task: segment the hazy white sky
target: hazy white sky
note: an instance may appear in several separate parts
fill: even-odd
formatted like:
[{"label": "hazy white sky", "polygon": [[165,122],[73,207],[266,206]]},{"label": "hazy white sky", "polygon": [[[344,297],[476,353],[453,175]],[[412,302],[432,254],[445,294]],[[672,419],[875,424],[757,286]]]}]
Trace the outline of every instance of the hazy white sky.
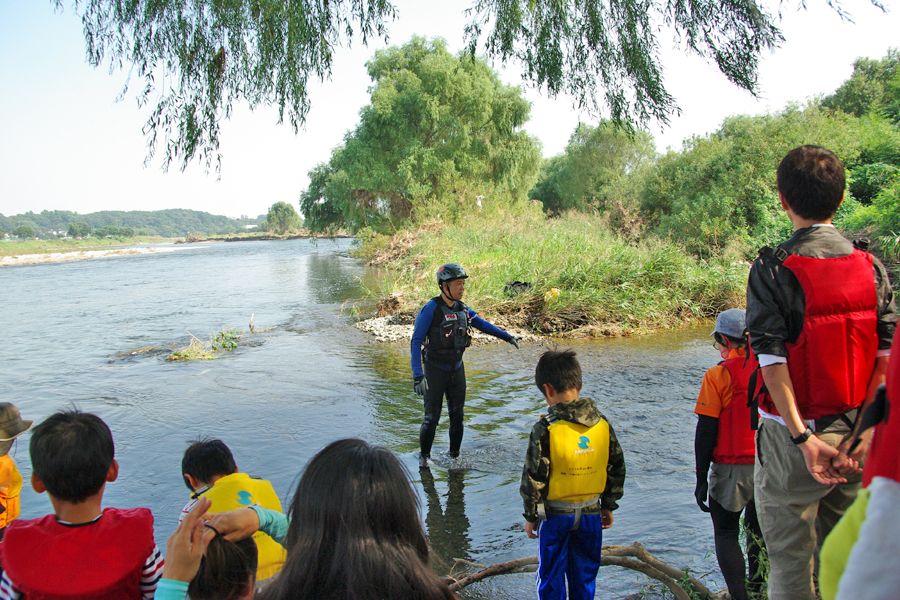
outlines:
[{"label": "hazy white sky", "polygon": [[[148,110],[139,110],[132,90],[121,102],[115,102],[127,74],[89,67],[84,58],[84,41],[80,20],[68,5],[63,13],[55,14],[50,0],[0,0],[0,214],[59,209],[85,213],[101,210],[151,210],[169,208],[187,208],[231,216],[263,214],[277,200],[296,205],[311,168],[329,159],[331,150],[357,122],[359,109],[369,101],[364,63],[381,44],[364,47],[360,43],[336,53],[331,80],[311,89],[312,108],[306,126],[296,136],[288,125],[277,125],[277,109],[264,107],[252,112],[240,105],[222,128],[223,165],[220,180],[193,162],[183,174],[176,168],[164,174],[159,158],[145,168],[146,147],[142,129]],[[661,38],[667,86],[683,110],[667,130],[652,129],[659,150],[680,147],[682,139],[715,131],[727,115],[758,114],[780,110],[787,103],[831,92],[852,73],[852,61],[858,57],[882,58],[889,47],[900,46],[900,17],[889,8],[886,15],[864,0],[845,4],[856,24],[844,22],[820,0],[811,0],[809,11],[798,11],[793,1],[785,0],[781,25],[787,40],[782,48],[764,58],[760,76],[761,96],[758,100],[732,86],[718,71],[701,60],[686,57],[670,38]],[[445,38],[451,51],[461,50],[467,0],[396,0],[400,18],[389,26],[392,45],[402,44],[414,34]],[[545,157],[561,153],[577,121],[597,122],[588,115],[576,112],[568,98],[548,99],[528,89],[525,96],[533,102],[532,118],[526,129],[541,140]],[[500,72],[506,82],[520,84],[514,67]]]}]

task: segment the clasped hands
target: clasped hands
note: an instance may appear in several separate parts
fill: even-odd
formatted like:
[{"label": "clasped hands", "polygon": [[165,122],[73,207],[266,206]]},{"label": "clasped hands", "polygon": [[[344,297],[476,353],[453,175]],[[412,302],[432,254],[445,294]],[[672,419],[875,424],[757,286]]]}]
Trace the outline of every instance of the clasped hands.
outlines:
[{"label": "clasped hands", "polygon": [[814,435],[804,443],[800,445],[808,471],[816,481],[825,485],[834,485],[847,482],[846,476],[860,474],[862,470],[859,465],[859,459],[865,454],[865,448],[859,448],[850,455],[845,454],[850,443],[843,443],[837,448],[831,446]]}]

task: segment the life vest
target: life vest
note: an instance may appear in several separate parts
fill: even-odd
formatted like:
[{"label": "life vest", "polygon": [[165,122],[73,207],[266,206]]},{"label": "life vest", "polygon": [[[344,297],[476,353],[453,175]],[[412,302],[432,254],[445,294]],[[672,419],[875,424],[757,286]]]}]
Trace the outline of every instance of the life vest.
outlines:
[{"label": "life vest", "polygon": [[[713,454],[713,461],[720,464],[753,464],[755,455],[755,435],[751,425],[751,409],[744,400],[747,396],[749,381],[758,364],[755,357],[744,355],[725,359],[720,365],[726,368],[731,376],[732,386],[731,402],[719,414],[717,442]],[[762,381],[760,377],[756,387],[762,388]]]},{"label": "life vest", "polygon": [[584,507],[594,504],[605,489],[607,478],[607,467],[609,460],[609,423],[601,418],[599,422],[591,427],[563,420],[556,420],[551,417],[548,429],[550,449],[550,468],[547,497],[547,506],[564,507],[568,505]]},{"label": "life vest", "polygon": [[3,510],[0,513],[0,529],[4,528],[12,521],[18,517],[20,513],[19,498],[23,480],[12,459],[7,455],[3,455],[0,459],[0,506]]},{"label": "life vest", "polygon": [[107,508],[96,522],[77,526],[68,526],[58,523],[54,515],[32,520],[16,520],[7,528],[2,545],[2,565],[5,573],[23,595],[24,600],[51,600],[74,599],[99,600],[133,600],[142,596],[139,585],[143,566],[155,548],[152,513],[146,508],[127,509]]},{"label": "life vest", "polygon": [[[888,363],[888,372],[886,378],[886,397],[882,411],[882,420],[875,429],[870,449],[867,455],[863,478],[863,485],[868,487],[874,477],[884,477],[900,482],[900,427],[900,336],[895,335],[892,345],[892,356]],[[867,412],[874,408],[870,405]]]},{"label": "life vest", "polygon": [[[787,344],[788,356],[787,362],[798,408],[803,419],[816,419],[826,416],[842,414],[861,405],[865,398],[877,354],[877,294],[874,281],[872,256],[858,249],[843,257],[821,259],[789,255],[780,249],[785,256],[782,264],[797,277],[805,296],[804,323],[796,342]],[[770,398],[760,397],[760,407],[770,414],[779,415]]]},{"label": "life vest", "polygon": [[434,312],[423,349],[423,359],[429,362],[441,364],[456,364],[462,360],[463,353],[467,347],[471,346],[471,328],[469,320],[468,307],[460,301],[456,302],[457,311],[448,306],[440,296],[432,299],[439,307]]},{"label": "life vest", "polygon": [[[213,501],[208,512],[218,513],[247,507],[255,503],[265,508],[282,512],[282,506],[269,481],[250,477],[247,473],[235,473],[216,480],[213,487],[193,493],[192,498],[203,496]],[[268,535],[262,532],[256,532],[253,536],[258,548],[258,559],[257,580],[267,579],[280,571],[286,558],[286,550]]]}]

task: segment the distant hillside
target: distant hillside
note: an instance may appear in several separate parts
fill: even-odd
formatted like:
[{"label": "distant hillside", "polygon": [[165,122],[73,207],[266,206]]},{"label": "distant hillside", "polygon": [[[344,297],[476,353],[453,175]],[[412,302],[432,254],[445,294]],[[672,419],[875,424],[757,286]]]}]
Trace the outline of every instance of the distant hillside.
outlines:
[{"label": "distant hillside", "polygon": [[191,233],[201,233],[205,235],[221,234],[245,231],[248,225],[258,225],[266,221],[266,214],[253,218],[235,219],[200,211],[181,209],[169,209],[154,211],[101,211],[82,215],[71,211],[43,211],[39,213],[30,212],[6,217],[0,213],[0,227],[8,234],[21,225],[28,225],[35,229],[39,237],[55,237],[54,232],[66,232],[71,223],[86,223],[94,230],[109,226],[120,228],[129,226],[139,235],[159,235],[165,237],[181,237]]}]

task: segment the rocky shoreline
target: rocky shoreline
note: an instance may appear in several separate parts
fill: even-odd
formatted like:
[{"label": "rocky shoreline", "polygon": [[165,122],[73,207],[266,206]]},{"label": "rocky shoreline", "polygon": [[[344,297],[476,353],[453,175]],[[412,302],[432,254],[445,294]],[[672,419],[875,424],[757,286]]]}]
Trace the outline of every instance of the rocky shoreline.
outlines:
[{"label": "rocky shoreline", "polygon": [[[354,325],[359,329],[370,334],[379,342],[411,342],[414,325],[414,317],[403,313],[371,318],[358,321]],[[473,334],[473,344],[477,345],[497,343],[503,343],[502,340],[475,330]],[[525,341],[539,341],[542,337],[530,332],[516,328],[508,328],[509,333]]]}]

